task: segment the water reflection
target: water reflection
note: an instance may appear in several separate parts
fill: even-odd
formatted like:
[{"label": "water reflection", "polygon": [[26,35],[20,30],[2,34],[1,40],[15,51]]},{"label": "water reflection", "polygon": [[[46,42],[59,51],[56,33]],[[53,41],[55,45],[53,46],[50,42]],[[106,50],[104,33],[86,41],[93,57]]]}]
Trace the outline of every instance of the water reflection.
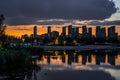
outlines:
[{"label": "water reflection", "polygon": [[[39,58],[33,60],[33,64],[38,64],[33,66],[33,70],[32,68],[29,74],[28,72],[22,79],[11,78],[13,79],[12,80],[120,80],[120,74],[119,76],[120,70],[120,52],[118,51],[111,51],[107,50],[109,51],[45,51],[44,53],[40,54],[39,53]],[[38,69],[37,66],[39,66],[42,68],[40,69]],[[11,79],[7,79],[7,80],[11,80]]]},{"label": "water reflection", "polygon": [[42,66],[42,70],[38,73],[37,79],[46,80],[60,80],[58,79],[65,80],[120,80],[120,74],[119,76],[120,70],[120,52],[118,51],[112,51],[107,50],[103,51],[47,51],[40,55],[42,56],[38,58],[40,59],[35,61],[37,62],[37,64]]},{"label": "water reflection", "polygon": [[102,64],[107,65],[119,66],[120,64],[120,53],[117,51],[101,51],[103,52],[99,51],[78,51],[80,52],[74,51],[46,51],[48,52],[44,52],[44,53],[40,58],[42,59],[38,60],[37,59],[37,64],[54,64],[67,65],[71,65],[75,63],[85,65],[91,64],[98,65],[104,65]]}]

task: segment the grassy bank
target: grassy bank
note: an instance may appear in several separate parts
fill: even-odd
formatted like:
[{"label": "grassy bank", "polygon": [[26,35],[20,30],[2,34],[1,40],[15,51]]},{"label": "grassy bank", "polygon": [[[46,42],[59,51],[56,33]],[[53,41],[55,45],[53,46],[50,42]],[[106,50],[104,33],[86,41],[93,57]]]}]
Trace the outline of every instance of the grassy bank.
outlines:
[{"label": "grassy bank", "polygon": [[28,52],[29,51],[21,50],[16,50],[6,49],[0,48],[0,75],[4,75],[13,76],[20,74],[26,73],[31,71],[32,69],[33,63],[32,65],[31,56]]}]

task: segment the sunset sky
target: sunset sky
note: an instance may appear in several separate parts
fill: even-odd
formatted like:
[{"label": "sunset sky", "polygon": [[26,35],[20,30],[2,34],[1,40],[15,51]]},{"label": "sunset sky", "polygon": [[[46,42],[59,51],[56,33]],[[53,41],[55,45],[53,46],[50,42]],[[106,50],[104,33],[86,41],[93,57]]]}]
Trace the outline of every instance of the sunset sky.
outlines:
[{"label": "sunset sky", "polygon": [[77,25],[88,25],[92,27],[97,25],[106,26],[117,25],[117,27],[116,31],[119,32],[120,32],[119,26],[120,24],[120,9],[119,11],[120,5],[120,0],[0,0],[0,14],[4,14],[6,19],[5,22],[5,23],[7,26],[6,34],[11,35],[20,36],[23,34],[30,34],[33,32],[32,29],[34,25],[36,25],[40,28],[39,29],[38,33],[41,34],[46,32],[46,26],[50,25],[55,26],[58,28],[54,28],[53,26],[53,30],[57,30],[60,31],[59,27],[64,26],[66,26],[70,24]]}]

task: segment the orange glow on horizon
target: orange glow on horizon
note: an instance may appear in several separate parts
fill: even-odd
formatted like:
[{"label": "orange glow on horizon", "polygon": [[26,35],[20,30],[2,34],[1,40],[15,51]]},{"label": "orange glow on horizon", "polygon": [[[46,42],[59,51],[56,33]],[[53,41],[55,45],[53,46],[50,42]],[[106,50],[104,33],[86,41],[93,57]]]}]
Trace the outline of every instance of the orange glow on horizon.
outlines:
[{"label": "orange glow on horizon", "polygon": [[[25,34],[28,34],[30,36],[32,33],[33,35],[33,29],[34,25],[21,25],[17,26],[9,26],[7,27],[5,32],[6,34],[11,36],[20,37]],[[50,26],[48,25],[37,25],[37,34],[39,35],[47,33],[47,26]],[[51,27],[51,31],[58,31],[60,35],[62,33],[62,29],[63,25],[52,25]],[[120,34],[120,26],[116,26],[116,31],[118,34],[119,36]],[[93,26],[86,26],[88,27],[92,27],[92,34],[95,35],[95,27]],[[79,32],[80,33],[82,33],[82,29],[80,27]],[[66,27],[66,32],[68,32],[67,28]],[[106,28],[107,30],[108,25]]]}]

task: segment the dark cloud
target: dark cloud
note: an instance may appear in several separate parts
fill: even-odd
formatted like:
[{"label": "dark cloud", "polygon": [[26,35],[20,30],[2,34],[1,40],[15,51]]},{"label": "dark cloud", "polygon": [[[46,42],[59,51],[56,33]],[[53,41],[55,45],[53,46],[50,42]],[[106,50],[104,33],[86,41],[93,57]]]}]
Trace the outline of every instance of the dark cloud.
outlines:
[{"label": "dark cloud", "polygon": [[[15,24],[25,24],[34,23],[39,19],[43,18],[48,19],[71,19],[88,20],[103,20],[110,17],[111,15],[117,11],[117,8],[115,8],[115,3],[111,0],[0,0],[0,13],[2,13],[6,15],[9,20],[5,21],[8,23]],[[22,15],[22,19],[21,17]]]},{"label": "dark cloud", "polygon": [[86,24],[91,25],[120,25],[120,20],[116,20],[118,21],[101,21],[103,22],[99,21],[92,21]]},{"label": "dark cloud", "polygon": [[59,19],[41,19],[43,20],[38,20],[36,24],[45,25],[54,25],[52,24],[57,25],[70,24],[72,23],[72,20]]},{"label": "dark cloud", "polygon": [[25,25],[38,24],[37,22],[38,18],[30,17],[20,16],[16,16],[18,17],[9,17],[5,20],[5,24],[14,25],[23,25],[21,24]]},{"label": "dark cloud", "polygon": [[14,25],[24,25],[22,24],[27,25],[37,25],[35,24],[40,25],[60,25],[68,23],[66,24],[71,23],[72,23],[72,20],[58,19],[41,19],[39,20],[38,18],[34,18],[28,17],[18,16],[20,17],[16,17],[8,18],[9,19],[5,20],[5,24]]}]

